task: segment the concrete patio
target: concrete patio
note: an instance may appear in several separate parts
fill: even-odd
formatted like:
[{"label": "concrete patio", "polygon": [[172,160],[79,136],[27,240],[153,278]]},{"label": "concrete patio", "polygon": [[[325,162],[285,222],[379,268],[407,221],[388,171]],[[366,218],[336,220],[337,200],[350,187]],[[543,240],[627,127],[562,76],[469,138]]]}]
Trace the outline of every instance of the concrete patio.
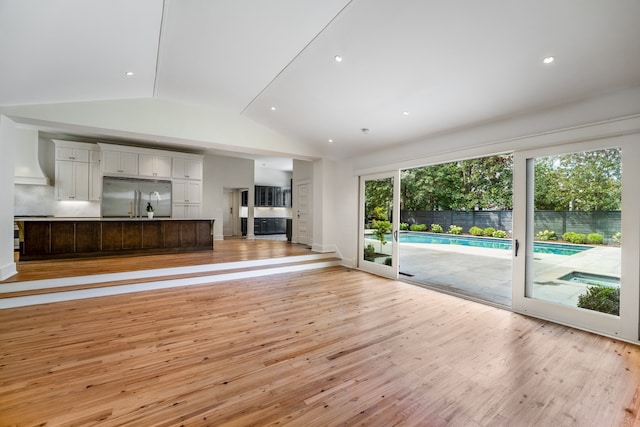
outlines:
[{"label": "concrete patio", "polygon": [[[455,245],[400,243],[400,262],[399,267],[402,279],[432,286],[478,299],[505,306],[511,306],[512,282],[512,251],[506,250]],[[588,250],[569,256],[538,253],[534,254],[534,263],[535,279],[533,293],[535,298],[575,307],[578,301],[578,296],[584,293],[589,285],[583,283],[560,280],[561,277],[572,272],[580,272],[620,278],[620,247],[597,246]],[[390,245],[384,245],[384,251],[390,251]]]}]

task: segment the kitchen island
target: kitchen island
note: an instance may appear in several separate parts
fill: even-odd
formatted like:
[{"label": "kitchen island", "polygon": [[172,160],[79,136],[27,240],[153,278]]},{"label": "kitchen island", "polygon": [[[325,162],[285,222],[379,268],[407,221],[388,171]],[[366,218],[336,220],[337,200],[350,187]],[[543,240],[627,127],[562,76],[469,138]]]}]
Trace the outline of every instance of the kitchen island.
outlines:
[{"label": "kitchen island", "polygon": [[21,230],[20,260],[40,260],[45,259],[164,253],[207,250],[213,250],[213,219],[130,218],[62,218],[46,217],[42,218],[16,217],[15,221]]}]

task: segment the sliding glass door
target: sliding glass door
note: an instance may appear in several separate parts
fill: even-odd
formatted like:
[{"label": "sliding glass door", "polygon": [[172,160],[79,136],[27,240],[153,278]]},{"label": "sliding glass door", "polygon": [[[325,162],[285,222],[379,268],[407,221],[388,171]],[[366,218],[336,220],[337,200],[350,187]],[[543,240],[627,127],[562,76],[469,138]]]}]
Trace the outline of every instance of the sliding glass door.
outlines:
[{"label": "sliding glass door", "polygon": [[399,171],[360,177],[360,222],[359,267],[372,273],[395,279],[398,274],[398,235],[399,213]]},{"label": "sliding glass door", "polygon": [[513,309],[555,321],[614,336],[637,340],[639,303],[638,280],[638,209],[637,184],[640,180],[637,163],[639,150],[633,141],[622,137],[519,152],[514,155],[514,244]]}]

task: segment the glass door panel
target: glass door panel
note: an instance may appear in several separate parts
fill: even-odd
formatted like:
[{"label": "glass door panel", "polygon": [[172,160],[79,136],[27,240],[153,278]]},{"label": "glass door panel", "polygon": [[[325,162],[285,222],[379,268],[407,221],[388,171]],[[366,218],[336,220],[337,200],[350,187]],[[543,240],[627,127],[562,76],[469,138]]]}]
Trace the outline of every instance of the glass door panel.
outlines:
[{"label": "glass door panel", "polygon": [[632,135],[613,138],[547,147],[514,153],[514,261],[512,306],[513,310],[588,330],[633,341],[638,340],[639,306],[639,273],[638,269],[639,237],[637,214],[640,208],[640,200],[637,196],[637,184],[640,180],[640,169],[636,166],[640,158],[640,146]]},{"label": "glass door panel", "polygon": [[397,230],[399,197],[398,193],[399,179],[399,172],[363,177],[360,182],[361,205],[360,232],[360,247],[359,264],[360,268],[379,275],[392,278],[397,278],[398,266]]},{"label": "glass door panel", "polygon": [[563,305],[619,316],[621,261],[621,211],[622,201],[621,148],[586,151],[528,159],[528,169],[534,185],[530,186],[529,206],[533,205],[531,227],[532,244],[528,246],[527,269],[532,270],[526,282],[527,297],[543,300]]}]

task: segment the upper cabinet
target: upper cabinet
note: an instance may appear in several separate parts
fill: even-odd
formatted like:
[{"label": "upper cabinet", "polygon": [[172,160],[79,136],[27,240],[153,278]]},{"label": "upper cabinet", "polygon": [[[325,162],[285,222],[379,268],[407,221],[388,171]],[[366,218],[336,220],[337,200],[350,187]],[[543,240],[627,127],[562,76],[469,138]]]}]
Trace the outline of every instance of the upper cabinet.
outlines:
[{"label": "upper cabinet", "polygon": [[203,174],[203,163],[202,158],[190,158],[174,157],[173,160],[172,177],[179,179],[202,180]]},{"label": "upper cabinet", "polygon": [[138,175],[138,154],[124,151],[102,150],[102,168],[103,174],[110,175],[117,175],[134,176]]},{"label": "upper cabinet", "polygon": [[139,154],[138,170],[139,176],[143,177],[162,178],[171,178],[172,162],[172,157],[167,156],[148,154]]},{"label": "upper cabinet", "polygon": [[68,141],[54,140],[55,148],[55,194],[57,200],[87,201],[92,200],[90,197],[90,190],[93,186],[92,177],[90,173],[90,160],[94,160],[91,155],[92,150],[96,148],[95,144],[81,143]]},{"label": "upper cabinet", "polygon": [[267,186],[255,186],[255,206],[262,207],[291,207],[291,192],[290,188],[286,188]]}]

